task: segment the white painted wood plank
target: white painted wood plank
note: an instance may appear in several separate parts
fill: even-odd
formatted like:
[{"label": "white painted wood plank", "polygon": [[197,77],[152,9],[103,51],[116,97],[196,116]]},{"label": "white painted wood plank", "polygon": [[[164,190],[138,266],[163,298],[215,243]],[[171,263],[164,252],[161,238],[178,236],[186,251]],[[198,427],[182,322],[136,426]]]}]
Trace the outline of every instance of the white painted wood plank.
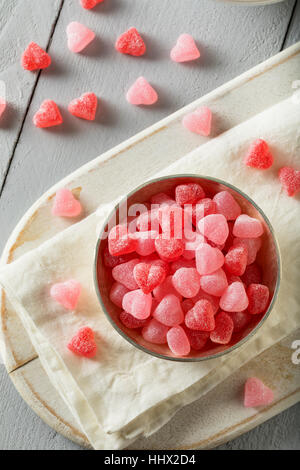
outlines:
[{"label": "white painted wood plank", "polygon": [[295,6],[287,34],[286,36],[285,47],[287,47],[299,41],[300,41],[300,0],[296,0]]},{"label": "white painted wood plank", "polygon": [[59,12],[63,0],[0,0],[0,80],[5,83],[6,91],[6,97],[8,105],[0,121],[0,192],[5,177],[6,171],[22,126],[23,121],[30,99],[33,90],[39,75],[38,72],[24,71],[20,65],[21,55],[29,42],[35,41],[42,47],[47,47],[55,21]]},{"label": "white painted wood plank", "polygon": [[[173,0],[171,9],[169,2],[138,0],[123,3],[119,0],[109,0],[90,12],[83,10],[76,1],[65,0],[50,50],[53,56],[53,68],[44,71],[37,87],[12,164],[0,202],[2,234],[2,243],[26,209],[52,184],[79,166],[173,111],[190,102],[280,50],[293,5],[293,0],[265,7],[250,7],[204,0],[200,4],[199,0]],[[144,74],[157,88],[160,96],[159,103],[150,109],[133,108],[125,101],[124,93],[137,76]],[[145,37],[149,52],[144,58],[136,58],[120,55],[112,48],[116,37],[131,25],[135,25]],[[169,51],[180,32],[188,32],[194,35],[202,52],[202,57],[196,64],[176,64],[169,61]],[[95,91],[101,100],[96,122],[85,122],[69,115],[66,109],[69,100],[87,90]],[[70,20],[79,20],[96,31],[97,39],[81,54],[75,55],[69,52],[66,45],[65,28]],[[32,117],[44,98],[53,98],[61,107],[65,122],[63,126],[46,130],[35,129],[32,123]]]}]

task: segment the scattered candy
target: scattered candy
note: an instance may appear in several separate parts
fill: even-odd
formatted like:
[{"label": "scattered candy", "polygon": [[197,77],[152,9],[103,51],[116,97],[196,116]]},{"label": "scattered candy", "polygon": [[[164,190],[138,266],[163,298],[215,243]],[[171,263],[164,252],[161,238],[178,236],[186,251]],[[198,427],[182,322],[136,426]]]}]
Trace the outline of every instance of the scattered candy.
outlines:
[{"label": "scattered candy", "polygon": [[152,86],[148,82],[145,78],[141,76],[134,83],[129,89],[126,95],[126,98],[129,103],[133,105],[152,105],[158,100],[158,96],[156,92]]},{"label": "scattered candy", "polygon": [[125,311],[122,311],[120,314],[120,320],[124,326],[128,327],[126,328],[134,329],[143,327],[147,324],[148,320],[148,319],[141,320],[136,318],[132,315],[129,313]]},{"label": "scattered candy", "polygon": [[124,296],[128,291],[129,293],[129,289],[122,284],[117,282],[115,282],[112,286],[110,292],[109,297],[112,302],[116,305],[121,308],[122,306],[122,301]]},{"label": "scattered candy", "polygon": [[260,220],[249,216],[246,214],[241,214],[235,221],[233,229],[233,236],[241,238],[255,238],[260,237],[263,233],[263,226]]},{"label": "scattered candy", "polygon": [[201,276],[200,283],[202,289],[207,293],[214,296],[219,297],[223,294],[228,285],[227,278],[225,273],[222,268],[221,268],[213,272],[213,273]]},{"label": "scattered candy", "polygon": [[58,107],[54,101],[50,100],[44,100],[41,105],[38,111],[34,115],[33,122],[36,127],[43,128],[51,127],[56,126],[62,124],[63,120]]},{"label": "scattered candy", "polygon": [[221,214],[211,214],[204,217],[199,221],[198,226],[200,233],[213,242],[218,245],[222,245],[226,240],[228,236],[229,232],[228,225],[225,217]]},{"label": "scattered candy", "polygon": [[169,329],[169,327],[160,323],[155,319],[154,318],[149,321],[149,322],[142,330],[142,335],[145,340],[155,344],[165,344],[167,341],[167,333]]},{"label": "scattered candy", "polygon": [[246,247],[241,245],[231,247],[225,257],[224,268],[229,273],[237,276],[241,276],[245,271],[247,264],[248,251]]},{"label": "scattered candy", "polygon": [[133,275],[135,280],[139,288],[146,294],[148,294],[153,291],[154,288],[161,284],[164,280],[166,276],[166,270],[161,266],[152,264],[140,263],[134,266]]},{"label": "scattered candy", "polygon": [[115,44],[115,47],[117,51],[124,54],[128,54],[134,56],[140,56],[145,54],[146,50],[146,46],[142,38],[136,28],[132,27],[127,31],[120,35]]},{"label": "scattered candy", "polygon": [[215,321],[212,304],[207,300],[203,299],[198,301],[191,310],[188,311],[185,317],[185,324],[188,328],[193,330],[208,331],[213,331],[215,327]]},{"label": "scattered candy", "polygon": [[169,294],[164,297],[160,302],[153,313],[153,317],[158,321],[163,324],[169,326],[173,326],[178,325],[184,321],[184,315],[181,306],[180,300],[174,294]]},{"label": "scattered candy", "polygon": [[108,245],[110,254],[114,256],[118,256],[130,253],[135,251],[137,243],[135,239],[131,237],[129,233],[126,225],[117,225],[111,229],[109,233],[108,240]]},{"label": "scattered candy", "polygon": [[164,234],[160,234],[155,240],[155,247],[158,254],[163,260],[173,261],[179,258],[183,254],[185,246],[183,239],[168,238],[164,238]]},{"label": "scattered candy", "polygon": [[200,278],[199,274],[195,268],[179,268],[172,277],[172,281],[175,288],[183,297],[187,298],[191,298],[195,296],[198,292],[200,288]]},{"label": "scattered candy", "polygon": [[245,273],[243,274],[241,278],[242,282],[247,286],[250,284],[260,284],[262,280],[262,275],[261,268],[255,263],[252,264],[246,267]]},{"label": "scattered candy", "polygon": [[138,319],[143,320],[149,317],[151,312],[152,298],[151,294],[144,294],[142,290],[138,289],[137,290],[131,291],[125,294],[123,298],[122,305],[124,310],[132,315]]},{"label": "scattered candy", "polygon": [[66,31],[67,35],[68,45],[69,50],[75,53],[81,52],[95,37],[95,33],[91,30],[82,24],[78,22],[71,22],[67,27]]},{"label": "scattered candy", "polygon": [[196,254],[196,265],[198,273],[202,275],[210,274],[222,267],[224,263],[224,256],[222,252],[217,248],[215,248],[206,243],[202,243],[197,247]]},{"label": "scattered candy", "polygon": [[41,48],[37,43],[31,42],[23,53],[22,55],[21,62],[22,67],[26,70],[32,71],[35,70],[47,68],[51,63],[51,58],[49,54]]},{"label": "scattered candy", "polygon": [[217,212],[224,215],[227,220],[235,220],[241,213],[241,209],[239,205],[229,191],[222,191],[218,193],[214,196],[213,200],[216,204],[217,208]]},{"label": "scattered candy", "polygon": [[7,106],[5,99],[4,99],[0,97],[0,119],[6,108],[6,104]]},{"label": "scattered candy", "polygon": [[135,266],[139,264],[140,260],[136,258],[129,261],[116,266],[112,269],[112,275],[115,281],[116,281],[122,284],[130,290],[134,290],[138,289],[138,285],[135,279],[134,274],[134,270]]},{"label": "scattered candy", "polygon": [[201,199],[205,197],[205,195],[204,191],[200,185],[195,183],[188,183],[190,184],[186,184],[178,185],[175,190],[175,199],[177,204],[180,205],[190,204],[194,204]]},{"label": "scattered candy", "polygon": [[257,253],[260,249],[262,244],[261,238],[257,237],[259,238],[234,238],[233,241],[233,245],[236,246],[244,246],[247,250],[247,265],[251,264],[255,261],[257,254]]},{"label": "scattered candy", "polygon": [[189,354],[190,352],[190,344],[187,336],[184,330],[181,326],[173,326],[167,333],[167,342],[170,349],[173,353],[174,355],[179,356],[185,356]]},{"label": "scattered candy", "polygon": [[228,286],[221,297],[220,302],[220,308],[228,312],[239,312],[243,311],[247,309],[249,303],[248,299],[243,283],[239,282],[234,282]]},{"label": "scattered candy", "polygon": [[97,107],[97,96],[93,93],[84,93],[82,96],[73,100],[69,104],[68,109],[71,114],[77,117],[88,120],[94,120],[95,118]]},{"label": "scattered candy", "polygon": [[68,217],[76,217],[81,214],[82,208],[80,202],[75,198],[73,194],[70,190],[65,188],[60,188],[62,189],[57,190],[54,200],[51,212],[53,216]]},{"label": "scattered candy", "polygon": [[176,62],[182,62],[191,61],[196,59],[200,57],[200,53],[198,49],[192,36],[188,34],[181,34],[177,40],[176,45],[172,49],[170,55],[171,59]]},{"label": "scattered candy", "polygon": [[77,281],[72,279],[70,280],[52,285],[50,292],[51,297],[57,302],[64,306],[67,310],[73,310],[76,308],[81,291],[81,284]]},{"label": "scattered candy", "polygon": [[297,170],[291,167],[282,167],[279,171],[278,176],[279,174],[279,179],[283,189],[289,197],[291,197],[297,194],[300,190],[300,170]]},{"label": "scattered candy", "polygon": [[246,312],[228,312],[228,314],[231,318],[233,322],[233,332],[239,332],[243,330],[250,322],[252,318],[251,315]]},{"label": "scattered candy", "polygon": [[227,344],[230,342],[234,327],[233,321],[231,317],[226,313],[224,312],[220,312],[215,318],[215,328],[210,334],[210,338],[212,342],[220,344]]},{"label": "scattered candy", "polygon": [[253,315],[258,314],[264,312],[268,304],[269,298],[269,291],[268,287],[262,284],[250,284],[247,289],[247,294],[249,301],[248,312]]},{"label": "scattered candy", "polygon": [[160,302],[166,295],[171,294],[172,294],[178,297],[181,302],[182,298],[183,297],[179,293],[175,288],[172,281],[172,277],[171,275],[167,277],[166,278],[163,283],[158,286],[153,290],[153,294],[156,299]]},{"label": "scattered candy", "polygon": [[268,387],[259,379],[255,377],[252,377],[247,380],[245,384],[244,397],[244,407],[251,407],[266,406],[272,403],[274,399],[274,394],[272,390]]},{"label": "scattered candy", "polygon": [[102,0],[80,0],[81,6],[85,9],[91,9],[95,7],[98,4],[104,1]]},{"label": "scattered candy", "polygon": [[210,135],[211,131],[212,111],[207,107],[201,107],[194,111],[184,116],[182,122],[183,126],[192,132],[206,137]]},{"label": "scattered candy", "polygon": [[72,339],[68,345],[68,349],[77,355],[89,358],[95,357],[97,350],[97,346],[94,337],[94,333],[92,329],[88,327],[82,327]]},{"label": "scattered candy", "polygon": [[250,167],[264,170],[270,168],[272,165],[274,160],[269,148],[267,142],[262,139],[257,139],[251,144],[244,159],[244,164]]}]

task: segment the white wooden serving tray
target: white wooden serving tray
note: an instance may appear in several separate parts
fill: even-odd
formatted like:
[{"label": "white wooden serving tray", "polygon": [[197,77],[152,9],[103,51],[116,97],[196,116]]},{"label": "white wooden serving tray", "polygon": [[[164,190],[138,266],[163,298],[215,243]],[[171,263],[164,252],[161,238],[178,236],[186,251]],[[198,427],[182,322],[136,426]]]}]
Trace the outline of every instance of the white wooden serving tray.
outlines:
[{"label": "white wooden serving tray", "polygon": [[[51,217],[50,212],[53,197],[57,188],[64,186],[69,188],[80,197],[86,216],[95,210],[100,202],[108,202],[128,191],[209,139],[190,133],[180,125],[182,116],[200,105],[208,105],[214,113],[213,132],[214,137],[289,96],[295,91],[292,86],[300,77],[300,42],[291,47],[140,133],[79,169],[45,193],[26,213],[9,238],[1,259],[1,264],[10,263],[68,226],[72,222]],[[292,363],[291,341],[300,337],[300,330],[255,358],[205,396],[180,412],[163,428],[148,439],[140,439],[131,447],[150,449],[187,449],[210,448],[225,442],[245,432],[299,401],[300,397],[300,368]],[[15,312],[2,291],[1,296],[1,350],[7,370],[17,389],[32,409],[49,425],[70,439],[84,446],[89,444],[61,398],[51,384],[29,339]],[[250,374],[263,377],[267,384],[276,388],[276,400],[272,405],[259,411],[243,408],[241,398],[243,382]],[[116,188],[111,182],[118,180],[117,195]]]}]

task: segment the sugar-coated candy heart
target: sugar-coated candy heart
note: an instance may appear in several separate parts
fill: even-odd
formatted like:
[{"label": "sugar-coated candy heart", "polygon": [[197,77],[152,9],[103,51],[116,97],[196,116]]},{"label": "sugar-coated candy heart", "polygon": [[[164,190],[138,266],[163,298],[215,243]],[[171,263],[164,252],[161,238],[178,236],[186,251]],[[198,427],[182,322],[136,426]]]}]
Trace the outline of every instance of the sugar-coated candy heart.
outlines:
[{"label": "sugar-coated candy heart", "polygon": [[218,245],[222,245],[226,240],[229,234],[229,230],[226,218],[221,214],[211,214],[204,217],[198,222],[198,226],[200,233],[213,242]]},{"label": "sugar-coated candy heart", "polygon": [[257,254],[257,253],[260,249],[262,244],[261,238],[257,237],[259,238],[234,238],[233,241],[233,246],[240,246],[238,245],[244,246],[247,250],[247,265],[251,264],[255,261]]},{"label": "sugar-coated candy heart", "polygon": [[136,282],[134,275],[134,269],[136,265],[140,263],[140,259],[136,258],[129,261],[116,266],[112,269],[112,275],[115,280],[116,281],[122,284],[130,290],[134,290],[138,289],[138,285]]},{"label": "sugar-coated candy heart", "polygon": [[134,232],[133,237],[136,241],[136,252],[141,256],[148,256],[155,252],[155,239],[156,239],[158,235],[158,231],[152,230],[153,231]]},{"label": "sugar-coated candy heart", "polygon": [[279,179],[283,189],[289,197],[291,197],[297,194],[300,190],[300,170],[297,170],[291,167],[282,167],[279,171],[278,176],[279,174]]},{"label": "sugar-coated candy heart", "polygon": [[182,310],[180,301],[177,296],[172,294],[168,294],[162,299],[158,305],[153,313],[153,317],[158,321],[163,324],[169,326],[174,326],[179,324],[183,322],[184,318],[184,314]]},{"label": "sugar-coated candy heart", "polygon": [[193,308],[194,305],[194,301],[191,299],[185,299],[185,300],[181,302],[181,307],[184,313],[186,313]]},{"label": "sugar-coated candy heart", "polygon": [[155,241],[155,247],[158,254],[161,258],[167,261],[173,261],[179,258],[183,254],[185,247],[184,241],[182,239],[170,238],[165,238],[164,234],[160,234]]},{"label": "sugar-coated candy heart", "polygon": [[74,353],[74,354],[88,358],[91,358],[95,356],[97,351],[97,346],[94,338],[94,334],[93,330],[89,327],[81,327],[77,333],[71,340],[68,345],[68,349]]},{"label": "sugar-coated candy heart", "polygon": [[171,327],[167,333],[167,342],[170,349],[173,353],[174,355],[179,356],[185,356],[189,354],[190,352],[190,344],[187,336],[184,330],[181,326],[178,325],[178,326]]},{"label": "sugar-coated candy heart", "polygon": [[260,237],[263,233],[263,226],[260,220],[249,216],[246,214],[241,214],[235,221],[233,228],[233,236],[241,238],[256,238]]},{"label": "sugar-coated candy heart", "polygon": [[175,199],[177,204],[180,205],[190,204],[194,204],[201,199],[205,197],[205,193],[203,189],[199,184],[193,183],[187,183],[189,184],[184,184],[178,185],[175,189]]},{"label": "sugar-coated candy heart", "polygon": [[212,114],[211,110],[207,107],[200,107],[193,112],[188,114],[183,117],[182,123],[185,128],[192,132],[206,137],[210,135],[211,131]]},{"label": "sugar-coated candy heart", "polygon": [[4,99],[0,97],[0,119],[6,108],[6,104],[7,106],[5,99]]},{"label": "sugar-coated candy heart", "polygon": [[166,270],[161,266],[152,264],[140,263],[134,267],[133,275],[136,282],[139,288],[146,294],[148,294],[153,291],[154,288],[161,284],[164,280],[166,276]]},{"label": "sugar-coated candy heart", "polygon": [[41,48],[37,43],[31,42],[23,53],[22,55],[21,62],[22,67],[26,70],[31,70],[29,71],[47,68],[51,63],[51,58],[49,54]]},{"label": "sugar-coated candy heart", "polygon": [[81,213],[82,209],[80,202],[75,198],[73,194],[70,190],[65,188],[61,188],[56,192],[51,212],[53,216],[68,217],[77,217]]},{"label": "sugar-coated candy heart", "polygon": [[210,274],[222,267],[224,263],[224,256],[222,252],[217,248],[212,247],[206,243],[202,243],[197,247],[196,252],[196,265],[198,273],[202,275]]},{"label": "sugar-coated candy heart", "polygon": [[189,340],[191,348],[198,351],[204,348],[210,335],[209,332],[205,332],[197,330],[192,330],[186,327],[184,329]]},{"label": "sugar-coated candy heart", "polygon": [[69,103],[68,108],[69,112],[73,115],[80,118],[87,120],[94,120],[95,118],[97,107],[97,97],[93,92],[85,93],[78,98],[74,99]]},{"label": "sugar-coated candy heart", "polygon": [[250,322],[252,318],[251,315],[246,312],[228,312],[228,314],[231,318],[233,322],[233,332],[239,332],[243,330]]},{"label": "sugar-coated candy heart", "polygon": [[225,257],[224,268],[229,273],[237,276],[241,276],[245,271],[247,264],[248,251],[246,247],[242,245],[231,247]]},{"label": "sugar-coated candy heart", "polygon": [[213,199],[216,204],[217,208],[217,212],[224,215],[227,220],[235,220],[241,213],[241,209],[239,205],[229,191],[220,191],[215,195]]},{"label": "sugar-coated candy heart", "polygon": [[215,214],[216,214],[217,210],[216,202],[209,198],[203,198],[194,205],[192,211],[192,222],[196,227],[199,221],[199,220],[208,215]]},{"label": "sugar-coated candy heart", "polygon": [[43,128],[51,127],[56,126],[62,124],[63,120],[58,107],[56,103],[52,100],[44,100],[41,105],[38,111],[34,114],[33,118],[33,122],[36,127]]},{"label": "sugar-coated candy heart", "polygon": [[129,289],[124,286],[123,284],[116,282],[112,285],[109,296],[111,301],[116,305],[121,308],[122,306],[122,301],[124,296],[128,291],[129,293]]},{"label": "sugar-coated candy heart", "polygon": [[233,332],[234,326],[232,318],[225,312],[221,312],[215,316],[215,328],[210,334],[210,338],[212,342],[220,344],[228,344],[230,341]]},{"label": "sugar-coated candy heart", "polygon": [[117,225],[112,228],[109,233],[108,238],[108,245],[110,254],[114,256],[118,256],[134,252],[136,249],[136,240],[128,234],[128,229],[126,225]]},{"label": "sugar-coated candy heart", "polygon": [[158,344],[165,344],[167,341],[167,333],[169,329],[169,327],[165,325],[162,324],[155,319],[153,319],[155,318],[151,319],[147,325],[143,327],[142,331],[142,335],[145,340],[151,343]]},{"label": "sugar-coated candy heart", "polygon": [[173,276],[172,281],[175,288],[183,297],[187,298],[191,298],[195,296],[198,292],[200,288],[200,276],[195,268],[184,268],[184,267],[177,270]]},{"label": "sugar-coated candy heart", "polygon": [[125,311],[122,311],[119,318],[123,325],[127,327],[127,328],[134,329],[140,328],[145,326],[149,320],[147,319],[141,320],[136,318],[132,315],[129,313]]},{"label": "sugar-coated candy heart", "polygon": [[256,263],[254,263],[246,267],[245,273],[242,275],[241,279],[245,284],[247,286],[250,284],[260,284],[262,280],[262,274],[260,266]]},{"label": "sugar-coated candy heart", "polygon": [[239,282],[234,282],[229,285],[222,295],[220,301],[220,308],[228,312],[240,312],[246,310],[248,306],[249,302],[243,283]]},{"label": "sugar-coated candy heart", "polygon": [[136,289],[138,290],[131,291],[125,294],[123,298],[122,305],[124,310],[132,315],[136,318],[143,320],[150,316],[152,303],[152,298],[151,294],[144,294],[141,289]]},{"label": "sugar-coated candy heart", "polygon": [[159,210],[159,221],[165,238],[173,237],[178,239],[182,238],[184,221],[184,213],[181,207],[177,205],[162,205]]},{"label": "sugar-coated candy heart", "polygon": [[52,298],[69,310],[73,310],[76,308],[81,291],[81,284],[77,281],[73,279],[67,281],[59,283],[53,284],[50,290],[50,294]]},{"label": "sugar-coated candy heart", "polygon": [[269,405],[273,402],[274,398],[274,394],[272,390],[268,387],[259,379],[255,377],[250,377],[252,378],[248,378],[245,384],[244,395],[244,407],[252,407],[265,406]]},{"label": "sugar-coated candy heart", "polygon": [[120,35],[115,44],[116,50],[124,54],[128,54],[134,56],[140,56],[145,54],[146,50],[146,46],[141,36],[136,28],[132,27],[127,31]]},{"label": "sugar-coated candy heart", "polygon": [[98,4],[104,1],[102,0],[80,0],[81,6],[85,9],[91,9],[95,7]]},{"label": "sugar-coated candy heart", "polygon": [[126,98],[129,103],[133,105],[152,105],[158,100],[158,96],[155,90],[144,77],[140,76],[129,89],[126,95]]},{"label": "sugar-coated candy heart", "polygon": [[249,301],[248,312],[253,315],[263,313],[267,307],[269,299],[269,291],[268,287],[262,284],[250,284],[247,288],[247,294]]},{"label": "sugar-coated candy heart", "polygon": [[194,303],[194,304],[198,302],[199,300],[203,300],[204,299],[209,301],[212,306],[214,315],[216,314],[219,308],[219,298],[215,296],[209,294],[204,291],[200,288],[200,289],[197,295],[191,299]]},{"label": "sugar-coated candy heart", "polygon": [[188,268],[195,268],[195,260],[193,259],[186,259],[182,257],[177,260],[171,263],[171,273],[173,274],[179,269],[183,267]]},{"label": "sugar-coated candy heart", "polygon": [[142,232],[145,231],[159,231],[159,225],[160,227],[159,221],[160,219],[158,207],[157,209],[153,209],[149,211],[146,211],[139,215],[137,219],[136,226],[137,224],[137,229]]},{"label": "sugar-coated candy heart", "polygon": [[200,281],[200,285],[203,291],[207,293],[216,297],[220,297],[228,286],[227,278],[225,273],[222,268],[221,268],[216,271],[210,274],[205,275],[201,276]]},{"label": "sugar-coated candy heart", "polygon": [[210,302],[206,299],[202,299],[195,303],[194,307],[186,313],[185,320],[185,325],[189,328],[193,330],[206,331],[212,331],[215,327],[215,321],[214,317],[213,308]]},{"label": "sugar-coated candy heart", "polygon": [[179,293],[175,288],[172,281],[172,275],[168,276],[167,276],[163,282],[153,290],[153,294],[155,298],[159,301],[160,301],[167,295],[172,294],[178,297],[181,302],[182,298],[183,297]]},{"label": "sugar-coated candy heart", "polygon": [[188,34],[181,34],[178,38],[176,44],[172,49],[170,55],[171,59],[176,62],[182,62],[191,61],[196,59],[200,57],[200,53],[192,36]]},{"label": "sugar-coated candy heart", "polygon": [[68,25],[66,30],[69,50],[75,53],[81,52],[95,37],[95,33],[84,25],[78,22],[72,22],[68,24]]},{"label": "sugar-coated candy heart", "polygon": [[270,168],[272,165],[274,160],[269,148],[267,142],[262,139],[256,139],[250,146],[244,158],[244,162],[247,166],[258,169],[262,169],[262,170]]}]

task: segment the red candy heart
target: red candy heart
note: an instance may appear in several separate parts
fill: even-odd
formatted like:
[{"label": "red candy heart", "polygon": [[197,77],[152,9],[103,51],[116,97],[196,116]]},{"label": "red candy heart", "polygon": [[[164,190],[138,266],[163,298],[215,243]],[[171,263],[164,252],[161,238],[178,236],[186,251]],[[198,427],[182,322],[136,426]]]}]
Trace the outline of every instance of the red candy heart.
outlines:
[{"label": "red candy heart", "polygon": [[91,9],[95,7],[98,4],[104,1],[102,0],[80,0],[81,6],[85,9]]},{"label": "red candy heart", "polygon": [[252,315],[263,313],[267,307],[269,298],[269,291],[268,287],[262,284],[250,284],[247,289],[247,295],[249,300],[248,311]]},{"label": "red candy heart", "polygon": [[263,384],[261,380],[255,377],[252,377],[247,380],[245,384],[244,399],[244,407],[255,407],[260,406],[267,405],[271,404],[274,398],[273,392],[270,388]]},{"label": "red candy heart", "polygon": [[59,125],[63,122],[63,120],[58,107],[54,101],[50,100],[44,100],[41,105],[39,110],[35,114],[33,118],[33,122],[35,126],[41,128],[45,128],[54,126]]},{"label": "red candy heart", "polygon": [[135,251],[136,247],[136,240],[131,237],[129,233],[126,225],[117,225],[112,228],[109,234],[108,238],[108,242],[109,250],[110,254],[114,256],[118,256],[130,253]]},{"label": "red candy heart", "polygon": [[175,195],[176,203],[180,205],[191,204],[195,204],[199,199],[203,199],[205,197],[205,193],[201,186],[199,184],[189,183],[190,184],[186,184],[178,185],[175,190]]},{"label": "red candy heart", "polygon": [[215,321],[215,329],[210,333],[210,337],[211,341],[220,344],[228,344],[231,338],[233,332],[234,326],[232,318],[226,313],[225,312],[221,312],[216,316]]},{"label": "red candy heart", "polygon": [[253,168],[262,169],[267,169],[271,167],[273,163],[273,157],[269,149],[268,145],[265,141],[261,139],[256,139],[251,145],[244,159],[244,163],[248,166]]},{"label": "red candy heart", "polygon": [[95,357],[97,350],[97,346],[94,339],[94,333],[92,329],[88,327],[82,327],[78,332],[72,339],[68,345],[68,349],[72,351],[75,355],[83,356],[89,358]]},{"label": "red candy heart", "polygon": [[247,264],[248,252],[246,246],[239,245],[229,249],[229,250],[225,257],[225,261],[224,265],[226,272],[237,276],[241,276],[245,271]]},{"label": "red candy heart", "polygon": [[214,317],[213,308],[211,304],[208,300],[202,299],[197,302],[192,309],[187,312],[185,319],[185,325],[190,329],[195,330],[206,331],[210,331],[214,330],[215,326],[215,321]]},{"label": "red candy heart", "polygon": [[290,198],[300,191],[300,170],[295,170],[294,168],[290,167],[282,167],[279,171],[279,179],[281,183],[283,189]]},{"label": "red candy heart", "polygon": [[162,259],[169,261],[173,261],[177,259],[181,256],[184,251],[185,247],[184,241],[181,239],[169,238],[165,238],[163,233],[156,238],[155,243],[155,247],[158,254]]},{"label": "red candy heart", "polygon": [[82,96],[73,100],[69,104],[68,109],[71,114],[77,117],[88,120],[94,120],[95,118],[97,107],[97,96],[93,93],[84,93]]},{"label": "red candy heart", "polygon": [[21,60],[21,64],[24,69],[32,71],[32,70],[43,69],[48,67],[51,63],[51,59],[50,55],[41,48],[37,43],[31,42],[23,53]]},{"label": "red candy heart", "polygon": [[134,267],[133,275],[135,280],[137,284],[142,290],[146,295],[153,291],[154,288],[161,284],[164,280],[166,276],[166,270],[161,266],[152,264],[140,263]]},{"label": "red candy heart", "polygon": [[122,34],[117,40],[115,46],[116,50],[123,54],[127,54],[135,56],[140,56],[146,53],[146,47],[144,42],[142,38],[136,28],[132,27],[127,31]]}]

